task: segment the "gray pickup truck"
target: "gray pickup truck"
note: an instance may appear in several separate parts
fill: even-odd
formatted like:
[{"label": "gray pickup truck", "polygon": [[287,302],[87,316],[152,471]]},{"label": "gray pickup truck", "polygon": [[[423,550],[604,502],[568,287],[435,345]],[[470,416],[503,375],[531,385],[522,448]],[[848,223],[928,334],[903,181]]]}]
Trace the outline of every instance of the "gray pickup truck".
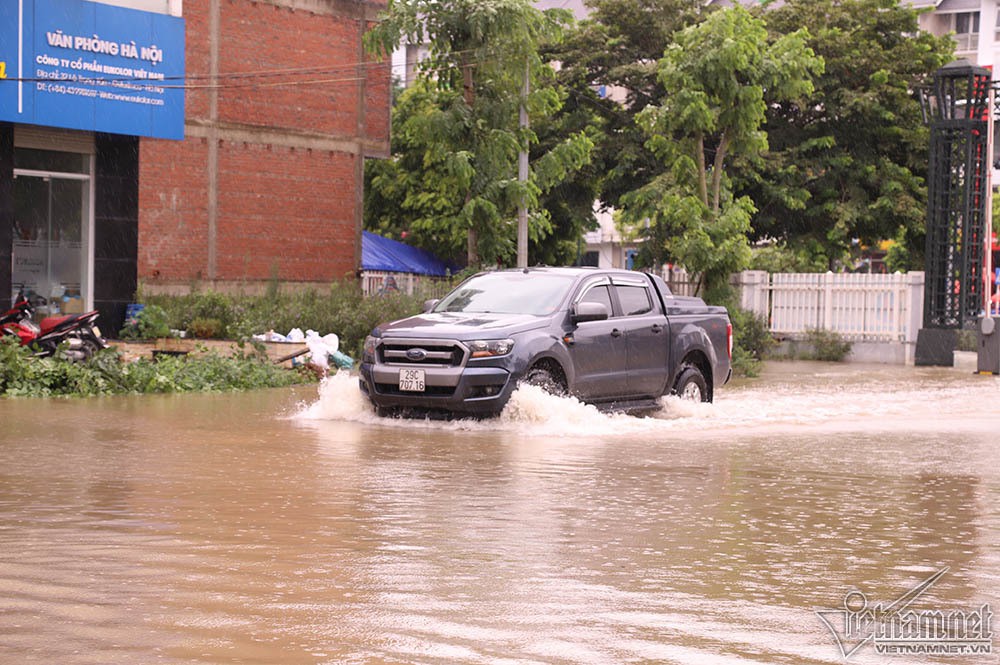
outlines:
[{"label": "gray pickup truck", "polygon": [[642,411],[659,408],[658,397],[671,393],[697,401],[712,401],[715,388],[727,382],[731,375],[732,328],[725,308],[708,306],[700,298],[673,296],[661,278],[639,272],[585,268],[534,268],[481,273],[466,280],[439,301],[428,301],[423,314],[377,326],[365,342],[360,372],[360,388],[381,415],[432,415],[488,417],[499,414],[520,382],[537,385],[557,394],[569,394],[605,410]]}]

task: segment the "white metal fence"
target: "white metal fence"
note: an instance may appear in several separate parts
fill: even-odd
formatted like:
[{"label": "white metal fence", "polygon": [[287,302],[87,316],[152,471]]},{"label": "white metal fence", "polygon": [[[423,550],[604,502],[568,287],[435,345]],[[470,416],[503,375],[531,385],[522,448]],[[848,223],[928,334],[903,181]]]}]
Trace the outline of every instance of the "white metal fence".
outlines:
[{"label": "white metal fence", "polygon": [[820,273],[769,274],[761,271],[743,271],[736,281],[741,290],[741,302],[743,307],[767,318],[772,333],[779,335],[796,335],[812,329],[833,330],[852,340],[912,342],[916,337],[922,317],[924,273],[890,274],[846,274]]},{"label": "white metal fence", "polygon": [[661,276],[667,284],[672,294],[683,296],[689,296],[694,295],[698,285],[685,269],[679,266],[674,266],[667,264],[661,268]]},{"label": "white metal fence", "polygon": [[448,291],[452,285],[452,279],[404,273],[381,271],[363,271],[361,278],[362,292],[366,295],[373,295],[400,292],[408,295],[419,294],[428,297],[439,297]]}]

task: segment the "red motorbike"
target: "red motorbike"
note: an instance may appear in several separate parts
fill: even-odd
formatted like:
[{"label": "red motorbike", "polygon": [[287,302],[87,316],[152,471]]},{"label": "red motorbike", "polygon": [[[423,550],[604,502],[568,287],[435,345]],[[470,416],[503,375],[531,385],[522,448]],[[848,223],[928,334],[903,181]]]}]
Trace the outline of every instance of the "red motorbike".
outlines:
[{"label": "red motorbike", "polygon": [[33,348],[36,356],[43,357],[55,355],[63,343],[68,343],[64,353],[68,359],[80,361],[88,359],[98,351],[109,347],[96,324],[99,312],[95,310],[87,313],[46,317],[38,325],[32,320],[35,310],[29,299],[21,291],[18,295],[12,308],[0,316],[0,329],[3,333],[15,336],[19,339],[22,346],[29,346]]}]

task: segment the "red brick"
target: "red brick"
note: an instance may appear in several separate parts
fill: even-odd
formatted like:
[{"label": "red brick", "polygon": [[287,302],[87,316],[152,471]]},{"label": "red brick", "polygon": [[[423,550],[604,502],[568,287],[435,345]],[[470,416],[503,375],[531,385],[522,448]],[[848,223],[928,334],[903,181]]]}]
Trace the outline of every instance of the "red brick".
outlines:
[{"label": "red brick", "polygon": [[[268,280],[275,270],[282,281],[331,281],[352,272],[361,259],[355,255],[356,155],[330,148],[375,141],[380,150],[387,150],[389,109],[389,64],[365,62],[360,47],[362,4],[330,0],[331,14],[317,14],[250,0],[222,0],[220,10],[218,118],[211,118],[209,2],[185,3],[188,138],[181,142],[141,139],[140,158],[139,278],[170,284],[210,278],[208,245],[210,193],[208,134],[217,127],[216,220],[216,280]],[[272,145],[259,138],[261,130],[278,137]],[[359,96],[364,94],[365,117],[358,121]]]}]

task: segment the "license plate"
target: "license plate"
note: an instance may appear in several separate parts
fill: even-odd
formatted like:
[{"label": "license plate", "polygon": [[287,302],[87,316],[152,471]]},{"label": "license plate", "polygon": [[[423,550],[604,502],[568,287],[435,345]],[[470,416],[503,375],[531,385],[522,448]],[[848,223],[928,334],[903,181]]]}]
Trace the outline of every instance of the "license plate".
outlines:
[{"label": "license plate", "polygon": [[401,369],[399,377],[399,388],[401,391],[420,392],[425,391],[425,374],[424,370],[412,369]]}]

